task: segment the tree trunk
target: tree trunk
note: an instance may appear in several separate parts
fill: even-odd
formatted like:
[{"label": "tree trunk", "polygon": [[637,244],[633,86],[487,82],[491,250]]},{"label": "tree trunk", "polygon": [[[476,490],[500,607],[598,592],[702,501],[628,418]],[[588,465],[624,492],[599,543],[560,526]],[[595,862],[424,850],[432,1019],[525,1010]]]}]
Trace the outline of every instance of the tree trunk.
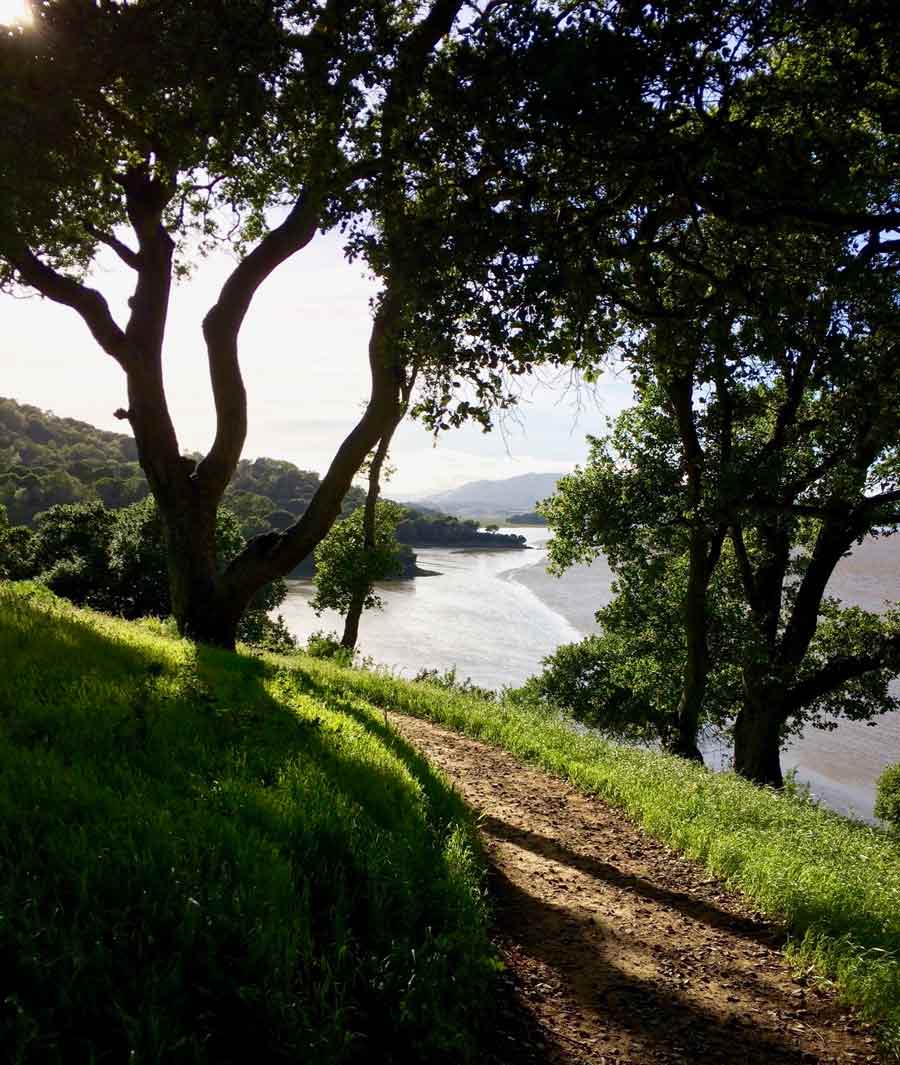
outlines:
[{"label": "tree trunk", "polygon": [[246,604],[224,594],[219,577],[216,544],[216,507],[189,500],[174,508],[160,509],[165,531],[172,611],[181,635],[195,641],[234,650],[237,626]]},{"label": "tree trunk", "polygon": [[341,641],[341,646],[350,650],[354,650],[358,639],[360,619],[363,611],[366,597],[366,591],[360,591],[354,596],[346,616],[343,635]]},{"label": "tree trunk", "polygon": [[[401,403],[396,415],[383,434],[372,457],[368,477],[368,483],[364,517],[364,550],[374,550],[376,542],[376,529],[377,503],[380,492],[381,474],[393,435],[407,408],[411,391],[415,378],[414,368],[402,388]],[[355,649],[358,638],[360,621],[369,589],[360,589],[353,598],[345,620],[345,625],[341,646],[351,650]]]},{"label": "tree trunk", "polygon": [[724,528],[717,529],[711,536],[701,528],[693,528],[690,537],[690,559],[688,583],[684,606],[686,657],[682,688],[676,713],[676,727],[674,736],[669,748],[672,753],[702,764],[703,758],[696,741],[710,668],[708,638],[707,600],[710,581],[718,561],[724,536]]},{"label": "tree trunk", "polygon": [[705,678],[688,679],[686,675],[676,713],[677,721],[675,731],[667,749],[671,753],[702,765],[704,760],[697,744],[697,738],[699,718],[705,692]]},{"label": "tree trunk", "polygon": [[744,703],[737,716],[734,727],[734,765],[736,773],[757,784],[780,788],[784,785],[780,762],[780,748],[781,730],[784,720],[780,694],[770,686],[750,678],[746,678]]}]

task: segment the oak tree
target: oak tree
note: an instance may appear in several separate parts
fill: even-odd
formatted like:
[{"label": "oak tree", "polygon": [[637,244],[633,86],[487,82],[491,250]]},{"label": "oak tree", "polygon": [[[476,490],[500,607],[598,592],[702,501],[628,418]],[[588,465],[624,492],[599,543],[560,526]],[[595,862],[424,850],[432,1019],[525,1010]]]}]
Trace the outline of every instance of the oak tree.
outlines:
[{"label": "oak tree", "polygon": [[[0,156],[0,279],[6,288],[29,288],[74,310],[125,375],[129,403],[120,413],[133,429],[139,458],[165,526],[173,612],[184,635],[232,647],[239,617],[257,589],[307,556],[333,523],[355,471],[399,413],[405,376],[387,342],[398,332],[407,299],[385,296],[376,308],[369,348],[371,392],[365,411],[340,448],[303,515],[280,531],[256,537],[224,567],[215,547],[216,511],[240,457],[246,432],[247,404],[238,355],[239,332],[254,295],[273,270],[307,246],[317,232],[377,208],[383,220],[404,196],[401,161],[408,123],[437,50],[449,40],[463,0],[433,0],[429,3],[259,0],[231,4],[162,2],[88,5],[69,0],[46,0],[34,6],[34,23],[0,36],[4,126]],[[239,258],[202,324],[216,416],[215,439],[200,461],[182,455],[163,386],[163,351],[172,280],[188,272],[199,251],[217,241],[230,241]],[[100,252],[113,252],[135,276],[127,321],[119,322],[88,278]]]}]

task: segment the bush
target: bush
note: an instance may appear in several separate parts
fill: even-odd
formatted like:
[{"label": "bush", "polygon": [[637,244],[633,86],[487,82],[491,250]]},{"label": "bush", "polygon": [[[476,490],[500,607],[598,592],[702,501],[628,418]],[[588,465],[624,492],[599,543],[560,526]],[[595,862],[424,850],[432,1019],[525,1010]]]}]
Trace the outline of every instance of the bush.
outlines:
[{"label": "bush", "polygon": [[309,635],[304,650],[311,658],[330,660],[340,665],[348,667],[352,666],[356,654],[355,650],[343,646],[337,633],[318,630]]},{"label": "bush", "polygon": [[887,823],[896,830],[900,832],[900,762],[885,769],[878,779],[877,786],[877,796],[874,809],[875,815]]}]

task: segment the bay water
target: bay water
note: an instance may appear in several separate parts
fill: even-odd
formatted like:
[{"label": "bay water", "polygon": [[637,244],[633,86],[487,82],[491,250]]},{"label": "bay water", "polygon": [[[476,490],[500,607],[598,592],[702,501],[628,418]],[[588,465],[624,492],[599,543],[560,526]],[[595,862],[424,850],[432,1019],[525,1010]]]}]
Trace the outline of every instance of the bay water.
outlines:
[{"label": "bay water", "polygon": [[[593,613],[611,598],[612,575],[604,559],[570,569],[560,578],[549,576],[545,570],[548,529],[527,527],[501,530],[526,536],[527,550],[467,550],[440,548],[417,550],[419,566],[438,575],[380,585],[384,609],[364,613],[360,629],[360,651],[378,663],[410,678],[422,669],[456,670],[458,677],[492,689],[518,685],[540,669],[542,659],[562,643],[572,642],[597,629]],[[809,785],[815,795],[834,809],[871,820],[876,778],[885,766],[900,760],[900,712],[879,717],[873,725],[843,721],[832,732],[809,729],[803,737],[792,741],[782,757],[784,769],[796,769],[798,781]],[[845,603],[876,611],[900,597],[900,537],[866,541],[839,564],[828,590]],[[279,609],[292,633],[303,643],[314,631],[342,631],[342,618],[328,611],[318,618],[309,605],[314,590],[309,580],[289,581],[289,595]],[[718,767],[727,765],[731,752],[721,748],[706,750],[707,760]]]}]

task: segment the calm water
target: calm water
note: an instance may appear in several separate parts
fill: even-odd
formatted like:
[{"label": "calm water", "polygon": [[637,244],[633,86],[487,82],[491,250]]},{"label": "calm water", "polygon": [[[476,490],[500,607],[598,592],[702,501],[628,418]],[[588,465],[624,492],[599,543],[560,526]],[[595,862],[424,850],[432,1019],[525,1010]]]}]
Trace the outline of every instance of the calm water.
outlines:
[{"label": "calm water", "polygon": [[[377,661],[411,677],[421,668],[456,669],[461,677],[492,688],[519,684],[539,667],[541,659],[561,643],[580,639],[580,630],[523,584],[511,579],[521,567],[530,567],[544,558],[546,552],[534,550],[468,551],[447,548],[417,551],[421,568],[438,571],[440,575],[382,585],[379,590],[385,602],[384,610],[364,613],[360,628],[360,650]],[[280,608],[292,632],[302,640],[317,629],[342,632],[342,619],[330,611],[317,618],[308,605],[314,591],[309,581],[289,581],[290,594]],[[547,541],[545,530],[526,530],[528,540]]]},{"label": "calm water", "polygon": [[[589,567],[574,567],[558,580],[545,573],[547,529],[510,529],[525,535],[532,550],[491,552],[439,549],[419,551],[419,565],[441,575],[383,585],[384,610],[363,615],[359,648],[378,662],[410,677],[422,668],[457,669],[459,676],[492,688],[519,684],[539,669],[541,657],[595,629],[594,612],[610,598],[611,573],[602,558]],[[833,732],[811,730],[784,753],[783,765],[798,768],[798,777],[833,808],[871,818],[877,776],[887,764],[900,760],[900,714],[882,716],[875,727],[845,721]],[[841,563],[828,590],[846,603],[872,610],[883,609],[885,599],[900,599],[900,537],[866,542]],[[313,592],[309,581],[293,581],[281,610],[292,632],[303,641],[316,629],[342,631],[341,618],[328,612],[318,619],[308,605]]]}]

